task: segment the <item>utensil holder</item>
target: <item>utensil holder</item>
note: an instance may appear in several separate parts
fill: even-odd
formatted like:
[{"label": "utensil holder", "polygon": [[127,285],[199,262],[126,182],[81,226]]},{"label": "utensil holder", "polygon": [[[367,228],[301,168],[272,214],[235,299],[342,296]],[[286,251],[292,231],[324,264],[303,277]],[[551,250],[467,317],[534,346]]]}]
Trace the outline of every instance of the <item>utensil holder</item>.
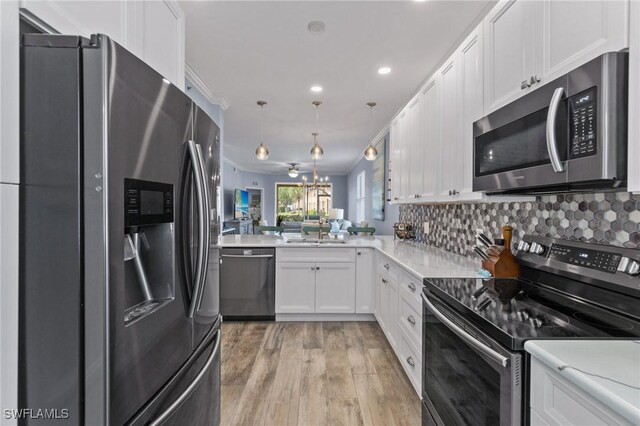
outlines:
[{"label": "utensil holder", "polygon": [[513,228],[509,226],[505,226],[502,228],[503,236],[505,242],[505,246],[491,245],[486,251],[489,257],[487,260],[483,260],[482,267],[490,272],[495,278],[518,278],[520,271],[519,265],[511,250],[511,241]]}]

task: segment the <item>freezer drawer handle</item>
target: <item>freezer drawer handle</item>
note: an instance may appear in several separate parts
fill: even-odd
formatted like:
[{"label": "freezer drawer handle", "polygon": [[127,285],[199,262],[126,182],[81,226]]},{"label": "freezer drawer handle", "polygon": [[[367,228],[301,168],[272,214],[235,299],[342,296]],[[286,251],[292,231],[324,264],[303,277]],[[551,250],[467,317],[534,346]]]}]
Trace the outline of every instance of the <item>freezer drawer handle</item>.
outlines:
[{"label": "freezer drawer handle", "polygon": [[212,351],[205,364],[193,381],[175,401],[161,414],[153,421],[150,424],[150,426],[157,426],[163,423],[180,407],[199,385],[205,376],[212,364],[220,348],[220,329],[216,333],[216,342]]},{"label": "freezer drawer handle", "polygon": [[479,341],[457,325],[438,310],[423,293],[421,296],[426,305],[441,322],[464,341],[468,344],[499,363],[506,369],[509,365],[509,359],[503,356],[491,348]]},{"label": "freezer drawer handle", "polygon": [[242,255],[234,255],[224,254],[220,256],[222,257],[229,258],[241,258],[245,259],[256,258],[272,258],[275,256],[271,255],[250,255],[246,256]]}]

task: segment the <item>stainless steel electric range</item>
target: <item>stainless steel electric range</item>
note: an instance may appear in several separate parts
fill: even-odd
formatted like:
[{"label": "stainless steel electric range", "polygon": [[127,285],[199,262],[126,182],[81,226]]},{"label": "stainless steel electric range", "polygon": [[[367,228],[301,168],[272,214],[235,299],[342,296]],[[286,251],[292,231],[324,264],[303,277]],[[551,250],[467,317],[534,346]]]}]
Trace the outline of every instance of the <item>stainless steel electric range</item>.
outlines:
[{"label": "stainless steel electric range", "polygon": [[423,425],[517,425],[529,423],[528,411],[529,357],[523,348],[525,341],[533,339],[637,339],[640,335],[640,250],[531,236],[526,236],[518,245],[517,257],[522,267],[521,277],[517,279],[426,278],[423,296]]}]

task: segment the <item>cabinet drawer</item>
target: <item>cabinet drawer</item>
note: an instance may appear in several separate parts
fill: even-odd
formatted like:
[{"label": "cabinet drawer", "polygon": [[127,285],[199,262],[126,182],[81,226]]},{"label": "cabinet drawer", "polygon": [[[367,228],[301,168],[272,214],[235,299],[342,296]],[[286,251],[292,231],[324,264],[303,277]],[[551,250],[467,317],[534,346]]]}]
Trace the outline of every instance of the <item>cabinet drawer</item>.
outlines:
[{"label": "cabinet drawer", "polygon": [[417,347],[421,347],[422,321],[421,310],[418,310],[412,296],[405,293],[401,293],[400,309],[400,313],[398,321],[405,330],[415,346]]},{"label": "cabinet drawer", "polygon": [[404,273],[404,276],[401,283],[401,292],[411,298],[416,304],[416,309],[419,309],[421,312],[421,296],[422,290],[424,286],[422,280],[416,278],[408,273]]},{"label": "cabinet drawer", "polygon": [[355,249],[351,248],[315,248],[298,247],[294,248],[278,248],[276,252],[276,262],[318,262],[341,263],[355,263]]},{"label": "cabinet drawer", "polygon": [[531,395],[530,408],[540,417],[535,419],[537,424],[562,425],[629,425],[633,424],[603,404],[532,356],[531,377]]},{"label": "cabinet drawer", "polygon": [[398,282],[402,279],[403,270],[396,264],[394,262],[383,256],[378,258],[378,270],[382,275],[386,275],[393,279],[394,281]]},{"label": "cabinet drawer", "polygon": [[422,360],[421,351],[416,348],[411,341],[404,330],[402,330],[400,340],[400,361],[411,382],[419,396],[421,395],[422,371]]}]

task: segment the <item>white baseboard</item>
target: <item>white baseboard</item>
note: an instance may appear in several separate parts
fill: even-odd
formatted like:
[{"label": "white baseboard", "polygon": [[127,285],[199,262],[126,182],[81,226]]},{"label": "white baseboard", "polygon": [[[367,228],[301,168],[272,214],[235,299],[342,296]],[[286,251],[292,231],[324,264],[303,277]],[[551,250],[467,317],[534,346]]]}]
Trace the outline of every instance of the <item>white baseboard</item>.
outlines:
[{"label": "white baseboard", "polygon": [[283,313],[279,314],[276,314],[276,321],[376,321],[376,320],[373,314],[325,314],[311,313],[307,314],[301,313]]}]

